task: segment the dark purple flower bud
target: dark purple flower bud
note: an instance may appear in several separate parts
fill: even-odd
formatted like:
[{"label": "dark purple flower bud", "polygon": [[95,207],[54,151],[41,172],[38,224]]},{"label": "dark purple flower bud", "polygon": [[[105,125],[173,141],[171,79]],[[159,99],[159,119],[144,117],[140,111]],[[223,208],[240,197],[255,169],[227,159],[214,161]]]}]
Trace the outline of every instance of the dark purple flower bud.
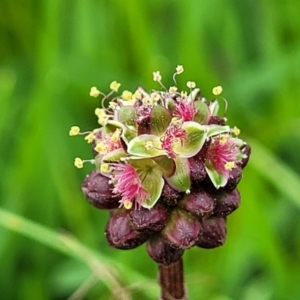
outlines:
[{"label": "dark purple flower bud", "polygon": [[179,202],[179,206],[186,211],[192,215],[197,218],[201,218],[205,215],[208,215],[212,213],[215,207],[216,203],[215,199],[209,194],[205,191],[203,190],[201,191],[193,192],[190,194],[186,195],[184,199],[182,199],[184,200]]},{"label": "dark purple flower bud", "polygon": [[202,231],[201,231],[198,239],[196,242],[196,246],[203,248],[213,248],[221,246],[225,243],[226,237],[226,219],[221,217],[220,218],[216,217],[208,217],[210,218],[205,218],[201,220],[202,227]]},{"label": "dark purple flower bud", "polygon": [[237,189],[227,193],[226,192],[216,195],[216,199],[217,199],[216,203],[216,207],[214,209],[213,214],[218,217],[223,217],[228,215],[238,208],[240,204],[240,195]]},{"label": "dark purple flower bud", "polygon": [[147,246],[147,251],[149,255],[155,262],[166,265],[174,263],[178,261],[182,256],[185,250],[171,247],[161,235],[157,235],[159,236],[155,236],[148,241]]},{"label": "dark purple flower bud", "polygon": [[86,197],[88,201],[96,207],[100,209],[114,209],[120,206],[119,202],[121,198],[112,193],[113,186],[109,182],[109,178],[105,177],[97,170],[93,170],[90,174],[88,174],[82,184],[81,188],[83,193]]},{"label": "dark purple flower bud", "polygon": [[242,159],[240,164],[243,169],[247,164],[249,160],[251,152],[251,147],[247,144],[246,143],[240,148],[242,153],[246,155],[246,157]]},{"label": "dark purple flower bud", "polygon": [[130,219],[128,210],[121,210],[121,211],[111,215],[111,216],[106,226],[106,237],[110,245],[115,248],[122,249],[132,249],[137,247],[144,243],[147,239],[149,235],[144,232],[137,231],[132,227]]},{"label": "dark purple flower bud", "polygon": [[188,159],[190,171],[190,176],[192,184],[193,185],[195,186],[199,184],[206,176],[206,170],[203,161],[197,157],[193,157]]},{"label": "dark purple flower bud", "polygon": [[174,209],[171,214],[170,219],[167,225],[162,232],[162,234],[166,239],[172,247],[177,248],[186,249],[192,247],[195,243],[197,239],[200,232],[201,228],[200,222],[193,217],[187,213],[179,209]]},{"label": "dark purple flower bud", "polygon": [[179,200],[181,200],[183,197],[184,193],[182,192],[177,191],[172,188],[165,182],[160,200],[163,203],[169,206],[175,206]]},{"label": "dark purple flower bud", "polygon": [[225,187],[223,188],[218,189],[220,190],[231,191],[235,189],[240,181],[242,177],[242,171],[241,167],[237,165],[237,166],[230,171],[228,181]]},{"label": "dark purple flower bud", "polygon": [[211,116],[208,123],[209,125],[214,124],[223,126],[227,123],[226,122],[225,118],[224,118],[217,116]]},{"label": "dark purple flower bud", "polygon": [[139,231],[147,230],[150,231],[161,231],[166,225],[170,214],[169,210],[162,205],[160,204],[156,204],[155,206],[150,209],[144,208],[145,207],[140,207],[140,209],[135,209],[130,212],[130,217],[132,224],[133,228]]}]

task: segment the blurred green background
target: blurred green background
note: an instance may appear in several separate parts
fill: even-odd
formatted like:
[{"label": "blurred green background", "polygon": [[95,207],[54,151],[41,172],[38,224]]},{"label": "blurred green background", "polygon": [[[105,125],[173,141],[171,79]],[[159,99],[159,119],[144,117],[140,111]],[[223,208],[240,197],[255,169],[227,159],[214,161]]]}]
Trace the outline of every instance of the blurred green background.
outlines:
[{"label": "blurred green background", "polygon": [[117,299],[116,290],[120,299],[156,299],[159,292],[156,282],[157,266],[147,255],[144,246],[128,252],[108,248],[103,232],[107,218],[107,212],[97,210],[88,204],[81,193],[80,184],[92,166],[79,170],[73,167],[74,157],[91,158],[90,149],[82,138],[69,138],[68,133],[70,126],[79,125],[83,130],[97,127],[94,110],[100,102],[89,96],[89,87],[94,86],[108,93],[110,81],[116,80],[122,83],[121,89],[133,89],[142,85],[148,90],[159,87],[152,79],[152,72],[160,70],[165,84],[169,85],[176,66],[181,63],[186,71],[177,79],[183,88],[187,80],[194,80],[207,98],[212,99],[211,87],[221,84],[229,104],[228,118],[231,125],[237,125],[241,130],[241,137],[252,145],[253,153],[239,188],[242,195],[242,205],[228,220],[228,237],[225,246],[214,250],[190,249],[184,255],[186,283],[190,299],[239,300],[300,299],[300,161],[298,157],[300,150],[300,4],[298,0],[274,1],[184,0],[70,1],[46,0],[9,1],[1,0],[0,5],[0,202],[0,299]]}]

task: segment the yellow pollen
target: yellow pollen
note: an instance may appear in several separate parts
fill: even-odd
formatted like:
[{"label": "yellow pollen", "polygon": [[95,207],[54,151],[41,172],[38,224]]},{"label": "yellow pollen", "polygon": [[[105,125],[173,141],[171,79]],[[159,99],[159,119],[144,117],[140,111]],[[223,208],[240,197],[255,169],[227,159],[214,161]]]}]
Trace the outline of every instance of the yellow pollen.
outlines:
[{"label": "yellow pollen", "polygon": [[71,136],[75,136],[79,134],[80,132],[80,128],[77,126],[72,126],[69,132],[70,137]]},{"label": "yellow pollen", "polygon": [[107,152],[107,146],[104,142],[101,142],[97,143],[97,144],[95,148],[94,148],[98,153],[102,154],[106,154]]},{"label": "yellow pollen", "polygon": [[121,96],[123,100],[127,100],[125,101],[131,100],[133,95],[130,91],[126,90],[124,90]]},{"label": "yellow pollen", "polygon": [[148,97],[144,98],[143,98],[142,102],[144,103],[142,104],[149,105],[153,105],[153,99],[152,99]]},{"label": "yellow pollen", "polygon": [[114,102],[110,102],[108,107],[112,109],[113,110],[115,110],[117,108],[118,104]]},{"label": "yellow pollen", "polygon": [[223,145],[228,141],[228,137],[225,135],[221,135],[219,139],[220,144]]},{"label": "yellow pollen", "polygon": [[90,96],[93,97],[98,97],[100,93],[100,91],[96,88],[98,87],[92,87],[90,90]]},{"label": "yellow pollen", "polygon": [[121,130],[117,128],[115,132],[113,134],[110,139],[112,142],[117,142],[119,139],[121,134]]},{"label": "yellow pollen", "polygon": [[156,102],[159,101],[161,99],[160,95],[158,93],[154,92],[150,94],[151,99],[154,99],[152,100]]},{"label": "yellow pollen", "polygon": [[230,162],[226,162],[226,164],[224,166],[226,170],[232,170],[235,166],[235,165],[234,161],[228,161]]},{"label": "yellow pollen", "polygon": [[190,88],[191,88],[191,89],[196,87],[196,83],[192,81],[188,81],[187,83],[187,87]]},{"label": "yellow pollen", "polygon": [[103,115],[102,117],[101,115],[98,119],[98,123],[101,125],[105,125],[109,118],[109,116],[107,115]]},{"label": "yellow pollen", "polygon": [[117,92],[119,88],[121,85],[121,84],[116,81],[113,81],[110,85],[110,89],[116,92]]},{"label": "yellow pollen", "polygon": [[83,166],[83,160],[77,157],[76,157],[74,161],[74,165],[78,168],[82,168]]},{"label": "yellow pollen", "polygon": [[232,131],[234,134],[234,135],[238,136],[240,133],[240,129],[235,126],[234,127],[232,130]]},{"label": "yellow pollen", "polygon": [[149,150],[153,148],[153,142],[151,141],[147,141],[145,145],[145,147],[148,151]]},{"label": "yellow pollen", "polygon": [[218,95],[220,95],[222,93],[223,89],[221,86],[217,86],[213,88],[212,93],[217,96]]},{"label": "yellow pollen", "polygon": [[86,136],[85,137],[84,139],[89,143],[92,143],[93,141],[96,137],[94,133],[92,132],[90,133]]},{"label": "yellow pollen", "polygon": [[95,115],[99,117],[102,116],[106,115],[105,110],[102,108],[96,108],[95,111]]},{"label": "yellow pollen", "polygon": [[132,207],[132,202],[129,200],[125,200],[123,203],[125,209],[131,209]]},{"label": "yellow pollen", "polygon": [[109,165],[110,164],[105,163],[101,164],[100,171],[104,173],[106,173],[109,169]]},{"label": "yellow pollen", "polygon": [[172,94],[177,92],[177,87],[175,86],[173,86],[169,88],[169,92],[172,93]]},{"label": "yellow pollen", "polygon": [[176,73],[179,74],[183,73],[184,69],[182,65],[178,65],[176,68]]},{"label": "yellow pollen", "polygon": [[142,97],[142,96],[141,92],[137,90],[133,95],[133,98],[136,99],[141,99]]},{"label": "yellow pollen", "polygon": [[153,72],[153,80],[157,82],[160,82],[162,78],[159,71],[155,71],[157,72]]}]

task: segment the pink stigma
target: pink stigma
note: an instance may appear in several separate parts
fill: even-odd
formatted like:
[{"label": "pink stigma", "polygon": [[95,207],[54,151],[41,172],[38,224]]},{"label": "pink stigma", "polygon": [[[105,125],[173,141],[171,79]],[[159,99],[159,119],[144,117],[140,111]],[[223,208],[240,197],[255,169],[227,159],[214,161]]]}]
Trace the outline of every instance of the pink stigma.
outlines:
[{"label": "pink stigma", "polygon": [[171,124],[166,131],[165,135],[161,138],[162,145],[162,149],[166,150],[170,158],[175,158],[176,156],[176,154],[173,149],[173,144],[176,142],[180,141],[181,145],[183,145],[183,142],[186,137],[187,133],[179,124]]},{"label": "pink stigma", "polygon": [[121,206],[126,202],[130,201],[133,202],[135,201],[135,208],[140,207],[146,199],[150,197],[149,193],[143,188],[142,184],[137,172],[131,165],[127,164],[123,164],[119,163],[120,164],[113,164],[113,168],[116,173],[112,178],[114,186],[113,193],[120,194],[123,198],[120,200]]},{"label": "pink stigma", "polygon": [[239,161],[237,157],[240,153],[239,147],[235,144],[234,139],[224,135],[214,138],[213,138],[206,155],[208,160],[213,166],[215,170],[219,173],[224,175],[228,178],[230,174],[231,169],[235,167],[236,163]]},{"label": "pink stigma", "polygon": [[180,100],[176,105],[176,111],[181,118],[182,116],[183,121],[192,121],[196,113],[196,109],[195,105],[193,101],[184,100]]}]

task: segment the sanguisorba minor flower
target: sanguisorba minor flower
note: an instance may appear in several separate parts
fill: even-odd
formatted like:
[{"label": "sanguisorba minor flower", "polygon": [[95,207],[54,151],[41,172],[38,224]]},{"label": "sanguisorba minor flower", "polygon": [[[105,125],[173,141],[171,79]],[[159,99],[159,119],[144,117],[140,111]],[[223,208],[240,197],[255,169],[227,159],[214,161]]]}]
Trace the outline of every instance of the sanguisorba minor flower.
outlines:
[{"label": "sanguisorba minor flower", "polygon": [[87,175],[82,185],[82,190],[89,202],[99,209],[108,209],[110,218],[107,224],[105,233],[110,246],[121,249],[132,249],[147,241],[147,250],[151,258],[160,264],[170,264],[180,259],[185,250],[195,245],[204,248],[214,248],[222,245],[226,238],[226,217],[240,205],[240,195],[236,187],[242,176],[242,170],[247,164],[251,151],[249,145],[239,138],[239,130],[226,124],[228,119],[218,115],[219,109],[218,98],[225,102],[227,108],[227,102],[221,95],[222,89],[219,85],[213,89],[214,99],[209,101],[201,96],[200,89],[196,87],[196,82],[187,81],[188,91],[178,91],[176,80],[176,76],[184,71],[182,66],[177,66],[173,79],[175,84],[167,90],[161,82],[162,77],[159,71],[153,73],[153,79],[160,84],[163,90],[152,90],[150,93],[139,87],[135,92],[124,90],[120,96],[112,97],[118,91],[121,85],[114,80],[110,86],[111,91],[106,95],[95,87],[91,87],[90,96],[95,97],[102,96],[101,107],[95,109],[95,113],[98,118],[99,127],[91,131],[81,132],[78,126],[71,127],[69,135],[85,135],[85,140],[92,145],[94,158],[90,160],[75,159],[74,165],[81,169],[86,161],[95,165],[95,170]]}]

